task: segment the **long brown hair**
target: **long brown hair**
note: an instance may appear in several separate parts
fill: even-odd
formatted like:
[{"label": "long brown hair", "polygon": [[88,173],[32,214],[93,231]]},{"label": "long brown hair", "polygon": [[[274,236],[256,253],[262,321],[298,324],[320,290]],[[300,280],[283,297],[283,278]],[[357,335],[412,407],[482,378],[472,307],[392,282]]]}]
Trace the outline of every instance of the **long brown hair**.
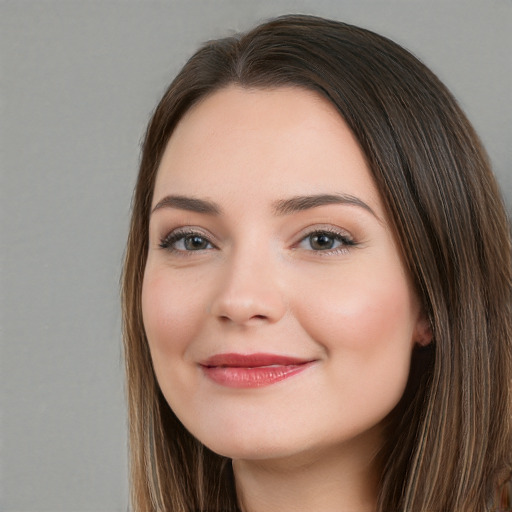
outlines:
[{"label": "long brown hair", "polygon": [[409,382],[401,404],[389,415],[387,441],[382,450],[383,466],[378,511],[398,511],[479,512],[498,509],[494,499],[496,488],[511,473],[511,392],[512,359],[511,336],[511,259],[509,226],[499,191],[480,141],[457,103],[437,77],[407,51],[385,38],[362,28],[309,16],[284,16],[264,24],[243,35],[209,42],[193,55],[165,93],[147,128],[136,189],[123,278],[124,333],[128,397],[132,502],[135,511],[238,511],[230,461],[211,452],[185,430],[165,401],[155,379],[141,315],[141,290],[148,245],[148,221],[156,173],[166,145],[182,115],[202,98],[231,83],[248,88],[303,87],[317,92],[332,102],[358,139],[388,212],[403,257],[431,323],[434,341],[427,349],[414,351]]}]

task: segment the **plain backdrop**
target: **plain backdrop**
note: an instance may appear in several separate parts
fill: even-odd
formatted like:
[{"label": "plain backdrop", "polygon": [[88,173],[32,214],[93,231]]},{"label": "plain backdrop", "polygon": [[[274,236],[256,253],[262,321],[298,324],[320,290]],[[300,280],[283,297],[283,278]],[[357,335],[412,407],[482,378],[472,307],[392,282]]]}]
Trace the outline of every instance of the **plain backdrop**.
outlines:
[{"label": "plain backdrop", "polygon": [[512,109],[512,0],[339,0],[295,1],[291,0],[117,1],[41,1],[0,1],[0,145],[1,278],[0,509],[9,512],[101,512],[126,511],[128,506],[125,408],[120,327],[119,280],[132,192],[138,164],[140,141],[151,111],[176,72],[201,42],[248,28],[269,17],[289,12],[318,14],[364,26],[388,36],[411,50],[432,68],[452,90],[485,142],[509,205],[512,198],[511,147]]}]

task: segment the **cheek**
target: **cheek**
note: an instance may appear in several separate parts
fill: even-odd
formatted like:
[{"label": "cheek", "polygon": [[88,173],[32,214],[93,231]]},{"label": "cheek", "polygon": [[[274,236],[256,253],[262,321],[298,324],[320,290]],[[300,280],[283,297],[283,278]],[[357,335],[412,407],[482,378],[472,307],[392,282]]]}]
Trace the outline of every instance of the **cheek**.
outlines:
[{"label": "cheek", "polygon": [[142,291],[142,311],[144,325],[155,369],[161,366],[174,363],[173,356],[177,357],[185,352],[189,340],[193,335],[198,326],[198,310],[202,307],[197,302],[197,297],[188,291],[186,286],[178,286],[175,280],[169,278],[164,271],[160,273],[150,269],[145,272]]},{"label": "cheek", "polygon": [[328,282],[310,283],[301,295],[306,298],[307,303],[301,302],[296,305],[302,311],[296,316],[303,319],[309,330],[316,331],[319,339],[337,339],[349,348],[360,349],[367,345],[372,345],[380,340],[398,343],[413,332],[416,317],[414,298],[405,279],[366,276],[363,280],[353,275],[342,279],[332,279]]},{"label": "cheek", "polygon": [[394,272],[387,268],[387,273],[373,272],[364,267],[361,271],[351,268],[350,272],[333,277],[329,281],[323,280],[309,283],[306,302],[297,303],[297,318],[301,319],[302,326],[317,343],[321,345],[329,356],[329,364],[340,370],[332,373],[339,388],[353,391],[352,396],[370,400],[382,398],[391,405],[401,397],[407,381],[417,313],[416,301],[408,282],[400,270]]},{"label": "cheek", "polygon": [[400,346],[409,345],[412,323],[411,305],[407,291],[396,287],[394,289],[359,285],[357,288],[339,293],[335,291],[320,298],[315,304],[316,318],[310,315],[310,321],[311,329],[318,330],[319,337],[334,344],[334,349],[337,345],[356,351],[362,351],[375,348],[380,345],[395,345]]},{"label": "cheek", "polygon": [[[365,248],[363,253],[352,252],[345,265],[341,265],[337,268],[328,269],[323,279],[309,280],[310,298],[310,304],[315,306],[316,314],[321,315],[323,325],[327,327],[327,333],[338,337],[340,331],[348,335],[342,338],[344,342],[356,349],[379,342],[399,343],[412,335],[419,311],[415,294],[392,241],[391,235],[378,237],[373,247]],[[321,286],[315,286],[316,281]]]}]

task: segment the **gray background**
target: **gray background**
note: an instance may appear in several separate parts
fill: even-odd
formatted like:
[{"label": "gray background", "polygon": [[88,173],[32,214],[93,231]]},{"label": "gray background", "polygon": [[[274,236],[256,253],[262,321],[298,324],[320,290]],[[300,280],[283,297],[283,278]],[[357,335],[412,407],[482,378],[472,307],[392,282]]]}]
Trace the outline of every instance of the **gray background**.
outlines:
[{"label": "gray background", "polygon": [[126,431],[122,370],[119,303],[119,277],[129,214],[129,205],[138,163],[140,142],[149,114],[174,74],[200,42],[247,28],[267,17],[288,12],[303,12],[329,16],[371,28],[403,44],[426,62],[452,89],[479,132],[489,152],[509,205],[512,195],[510,136],[512,124],[512,0],[428,0],[234,1],[1,1],[0,5],[1,253],[1,364],[0,509],[6,511],[123,511],[127,509]]}]

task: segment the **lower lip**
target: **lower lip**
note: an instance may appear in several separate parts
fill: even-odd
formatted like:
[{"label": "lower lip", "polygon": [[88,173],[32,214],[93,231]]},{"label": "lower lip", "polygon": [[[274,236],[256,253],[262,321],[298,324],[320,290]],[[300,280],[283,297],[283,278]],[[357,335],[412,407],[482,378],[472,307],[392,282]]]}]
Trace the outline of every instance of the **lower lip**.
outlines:
[{"label": "lower lip", "polygon": [[216,383],[225,386],[235,388],[256,388],[270,385],[281,381],[296,375],[300,373],[312,365],[313,361],[297,365],[283,365],[252,367],[246,367],[202,366],[202,370],[206,376]]}]

